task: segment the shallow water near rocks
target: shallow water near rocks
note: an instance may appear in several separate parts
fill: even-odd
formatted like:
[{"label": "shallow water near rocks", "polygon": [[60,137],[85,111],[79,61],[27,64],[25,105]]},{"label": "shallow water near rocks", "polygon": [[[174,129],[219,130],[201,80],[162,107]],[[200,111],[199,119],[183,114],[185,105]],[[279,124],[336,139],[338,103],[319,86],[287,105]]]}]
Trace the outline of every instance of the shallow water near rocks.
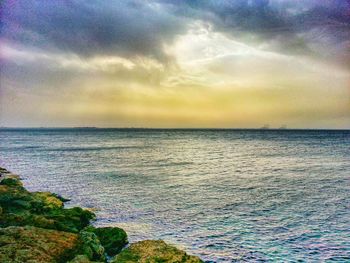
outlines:
[{"label": "shallow water near rocks", "polygon": [[0,165],[22,176],[25,185],[29,190],[51,191],[72,199],[68,206],[80,206],[95,209],[98,217],[97,226],[121,226],[127,231],[131,242],[143,239],[162,239],[206,260],[214,262],[320,262],[350,262],[350,131],[228,130],[132,130],[110,129],[24,129],[20,130],[0,130]]}]

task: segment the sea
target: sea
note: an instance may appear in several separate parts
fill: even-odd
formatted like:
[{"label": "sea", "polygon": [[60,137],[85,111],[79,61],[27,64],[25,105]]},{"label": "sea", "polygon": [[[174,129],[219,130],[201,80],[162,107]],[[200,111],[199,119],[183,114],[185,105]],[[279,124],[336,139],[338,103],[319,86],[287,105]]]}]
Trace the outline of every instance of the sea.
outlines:
[{"label": "sea", "polygon": [[128,233],[130,243],[145,239],[161,239],[203,259],[207,262],[350,262],[350,130],[256,130],[148,129],[106,129],[79,128],[75,129],[0,129],[0,166],[22,176],[25,187],[32,191],[52,191],[72,200],[66,206],[80,206],[94,210],[97,216],[95,226],[116,226],[124,228]]}]

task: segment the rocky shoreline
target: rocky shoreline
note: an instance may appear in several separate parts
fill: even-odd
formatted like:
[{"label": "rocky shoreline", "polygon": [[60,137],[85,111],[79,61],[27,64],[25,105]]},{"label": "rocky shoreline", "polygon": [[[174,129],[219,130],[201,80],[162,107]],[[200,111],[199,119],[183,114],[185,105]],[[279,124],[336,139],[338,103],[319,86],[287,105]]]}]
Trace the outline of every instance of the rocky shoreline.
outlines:
[{"label": "rocky shoreline", "polygon": [[195,256],[188,255],[183,251],[165,243],[161,240],[145,240],[128,245],[127,233],[123,229],[116,227],[95,228],[90,224],[96,217],[94,213],[79,207],[65,208],[64,203],[68,200],[58,195],[48,192],[29,192],[23,186],[20,177],[0,167],[0,262],[15,263],[29,262],[33,263],[56,262],[82,263],[97,262],[128,263],[136,262],[147,263],[170,262],[197,263],[204,261]]}]

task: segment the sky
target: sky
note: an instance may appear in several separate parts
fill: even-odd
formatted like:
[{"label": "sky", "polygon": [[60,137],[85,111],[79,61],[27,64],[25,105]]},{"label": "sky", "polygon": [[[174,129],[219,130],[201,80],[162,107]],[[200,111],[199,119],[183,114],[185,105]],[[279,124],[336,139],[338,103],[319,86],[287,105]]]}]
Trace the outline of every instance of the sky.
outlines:
[{"label": "sky", "polygon": [[75,127],[79,126],[110,127],[199,128],[257,128],[267,125],[277,128],[285,125],[290,128],[321,128],[342,129],[350,128],[350,0],[194,0],[190,1],[130,0],[121,1],[63,0],[58,1],[32,0],[1,0],[0,66],[0,126],[17,127]]}]

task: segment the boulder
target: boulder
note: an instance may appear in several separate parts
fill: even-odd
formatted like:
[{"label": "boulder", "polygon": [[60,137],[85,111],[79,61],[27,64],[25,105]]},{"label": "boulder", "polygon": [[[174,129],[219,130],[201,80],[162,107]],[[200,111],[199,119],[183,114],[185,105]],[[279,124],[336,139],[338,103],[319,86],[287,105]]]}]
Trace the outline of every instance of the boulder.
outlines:
[{"label": "boulder", "polygon": [[126,232],[122,229],[117,227],[107,227],[95,228],[90,226],[86,228],[86,231],[90,231],[96,234],[105,250],[108,255],[109,256],[113,256],[120,252],[122,249],[128,242],[127,236]]},{"label": "boulder", "polygon": [[65,262],[73,257],[76,249],[79,243],[79,238],[77,234],[53,230],[49,230],[30,226],[20,227],[13,226],[5,228],[0,228],[0,262],[30,262],[34,263],[49,262]]},{"label": "boulder", "polygon": [[174,263],[198,263],[203,262],[199,258],[195,256],[187,255],[184,251],[180,250],[173,246],[167,244],[161,240],[145,240],[132,244],[115,257],[112,259],[111,263],[157,263],[161,262]]},{"label": "boulder", "polygon": [[0,182],[0,185],[15,186],[23,186],[22,182],[18,179],[14,177],[5,177],[7,178],[3,178]]},{"label": "boulder", "polygon": [[89,258],[85,255],[79,255],[77,256],[72,260],[67,263],[103,263],[103,261],[101,262],[93,261],[89,260]]},{"label": "boulder", "polygon": [[2,207],[2,212],[0,215],[0,227],[30,225],[45,228],[65,231],[77,233],[85,227],[89,225],[90,220],[94,219],[95,215],[91,212],[78,207],[67,209],[64,208],[62,198],[60,198],[56,195],[48,192],[36,192],[32,193],[27,191],[22,185],[21,180],[14,178],[6,178],[0,181],[0,207]]},{"label": "boulder", "polygon": [[82,254],[87,256],[90,260],[101,261],[105,262],[104,261],[106,260],[105,255],[105,251],[98,238],[93,232],[85,231],[81,231],[79,235],[79,245],[78,254]]},{"label": "boulder", "polygon": [[84,255],[77,255],[74,259],[68,262],[69,263],[90,263],[93,262],[89,260],[88,256]]}]

